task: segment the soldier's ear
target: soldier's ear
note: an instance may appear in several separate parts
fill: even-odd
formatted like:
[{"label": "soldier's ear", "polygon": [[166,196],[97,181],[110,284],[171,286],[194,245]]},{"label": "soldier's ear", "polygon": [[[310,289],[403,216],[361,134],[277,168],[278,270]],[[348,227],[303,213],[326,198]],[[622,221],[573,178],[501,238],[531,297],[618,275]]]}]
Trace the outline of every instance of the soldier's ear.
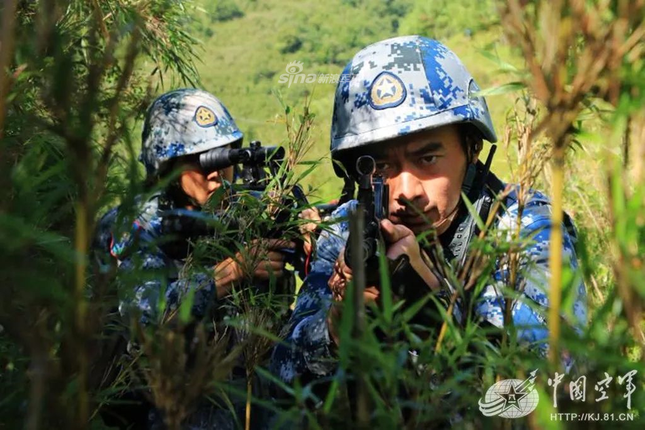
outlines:
[{"label": "soldier's ear", "polygon": [[460,137],[460,141],[463,151],[465,152],[466,158],[468,164],[476,164],[480,153],[483,147],[483,140],[480,132],[473,126],[469,124],[465,124],[460,126],[458,129]]},{"label": "soldier's ear", "polygon": [[471,162],[472,164],[476,164],[478,160],[480,154],[483,147],[483,141],[482,139],[477,137],[473,137],[474,141],[475,142],[472,142],[470,147],[472,148],[471,157]]},{"label": "soldier's ear", "polygon": [[466,156],[468,164],[476,164],[481,151],[483,147],[483,141],[481,137],[477,134],[473,133],[469,128],[462,135],[462,144],[466,151]]},{"label": "soldier's ear", "polygon": [[186,194],[191,194],[188,192],[200,187],[200,179],[204,177],[202,171],[197,167],[189,165],[184,165],[180,172],[179,172],[177,180],[179,185],[183,190]]}]

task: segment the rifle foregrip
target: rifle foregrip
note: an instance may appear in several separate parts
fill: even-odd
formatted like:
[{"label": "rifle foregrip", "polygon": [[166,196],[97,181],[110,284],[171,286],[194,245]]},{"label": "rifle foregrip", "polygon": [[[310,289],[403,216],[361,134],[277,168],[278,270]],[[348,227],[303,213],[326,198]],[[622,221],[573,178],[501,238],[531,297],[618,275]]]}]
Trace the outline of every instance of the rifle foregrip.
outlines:
[{"label": "rifle foregrip", "polygon": [[[372,238],[365,238],[362,243],[363,251],[363,261],[364,267],[367,267],[370,260],[374,258],[377,254],[377,243],[376,239]],[[352,270],[352,246],[346,246],[344,255],[345,263]]]}]

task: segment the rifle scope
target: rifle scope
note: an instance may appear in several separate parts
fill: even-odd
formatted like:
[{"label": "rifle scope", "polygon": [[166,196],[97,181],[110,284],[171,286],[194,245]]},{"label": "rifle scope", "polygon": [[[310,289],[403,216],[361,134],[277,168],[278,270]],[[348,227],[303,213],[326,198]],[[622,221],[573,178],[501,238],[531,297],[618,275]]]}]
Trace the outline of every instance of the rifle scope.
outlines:
[{"label": "rifle scope", "polygon": [[204,172],[212,172],[226,168],[237,164],[258,165],[265,165],[269,160],[278,161],[284,159],[285,153],[284,148],[273,146],[271,147],[265,147],[243,148],[236,149],[230,148],[215,148],[199,155],[199,162],[200,166]]}]

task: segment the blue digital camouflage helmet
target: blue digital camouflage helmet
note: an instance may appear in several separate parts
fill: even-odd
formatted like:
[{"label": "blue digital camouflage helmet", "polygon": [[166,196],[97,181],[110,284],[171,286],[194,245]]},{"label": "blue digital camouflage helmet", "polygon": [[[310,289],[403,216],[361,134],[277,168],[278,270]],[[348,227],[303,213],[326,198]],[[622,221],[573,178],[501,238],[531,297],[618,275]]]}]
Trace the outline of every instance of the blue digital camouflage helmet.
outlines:
[{"label": "blue digital camouflage helmet", "polygon": [[[492,143],[498,141],[485,99],[475,95],[479,88],[471,75],[457,56],[444,45],[434,40],[419,36],[405,36],[388,39],[368,46],[357,53],[344,69],[336,89],[331,131],[331,153],[334,160],[342,160],[346,151],[416,132],[453,124],[471,123],[481,134],[482,138]],[[336,173],[342,177],[342,170],[335,166]]]},{"label": "blue digital camouflage helmet", "polygon": [[142,133],[142,148],[140,160],[145,166],[148,177],[158,175],[161,167],[170,159],[187,155],[200,153],[218,147],[228,145],[237,146],[241,145],[243,135],[236,125],[229,112],[219,99],[205,91],[197,89],[177,89],[164,94],[159,97],[152,103],[147,112]]}]

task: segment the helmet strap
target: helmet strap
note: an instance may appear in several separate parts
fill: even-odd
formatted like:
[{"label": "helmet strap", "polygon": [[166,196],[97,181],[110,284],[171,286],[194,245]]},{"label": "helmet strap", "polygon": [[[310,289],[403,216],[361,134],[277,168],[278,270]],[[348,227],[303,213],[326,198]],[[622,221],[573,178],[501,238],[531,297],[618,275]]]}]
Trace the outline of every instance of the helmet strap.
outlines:
[{"label": "helmet strap", "polygon": [[355,191],[355,182],[349,175],[344,175],[343,180],[344,178],[344,184],[341,195],[338,205],[339,206],[353,199]]},{"label": "helmet strap", "polygon": [[477,192],[478,194],[485,185],[489,175],[492,162],[497,147],[496,145],[492,145],[483,167],[478,172],[477,163],[469,162],[462,185],[462,192],[472,200],[473,200],[478,196],[476,195],[472,196],[470,195],[476,180],[479,186]]},{"label": "helmet strap", "polygon": [[464,178],[462,185],[462,191],[465,195],[469,196],[475,179],[477,174],[476,164],[469,162]]}]

